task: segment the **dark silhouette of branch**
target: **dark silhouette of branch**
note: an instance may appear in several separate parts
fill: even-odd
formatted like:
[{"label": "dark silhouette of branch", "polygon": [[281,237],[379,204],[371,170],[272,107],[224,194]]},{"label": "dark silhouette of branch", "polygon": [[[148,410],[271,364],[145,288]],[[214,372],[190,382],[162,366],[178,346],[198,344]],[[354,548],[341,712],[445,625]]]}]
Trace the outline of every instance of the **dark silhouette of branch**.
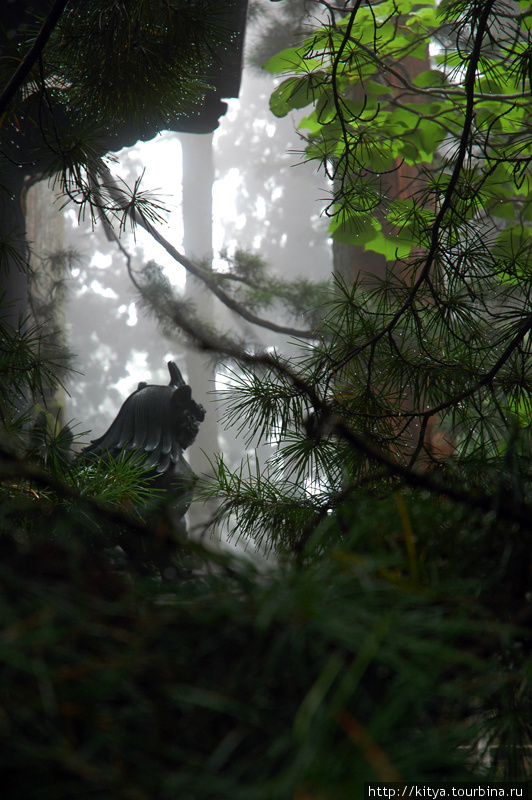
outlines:
[{"label": "dark silhouette of branch", "polygon": [[[251,366],[268,367],[289,380],[298,391],[309,399],[317,416],[321,421],[321,428],[337,436],[355,450],[362,453],[369,459],[379,464],[382,471],[381,476],[395,478],[411,488],[424,490],[438,496],[444,496],[467,507],[487,512],[496,511],[503,519],[520,524],[528,530],[532,530],[532,506],[512,498],[491,494],[476,486],[469,489],[462,489],[457,486],[443,481],[425,472],[418,471],[395,460],[367,438],[354,431],[335,414],[326,401],[321,398],[315,386],[311,385],[298,373],[291,369],[287,362],[263,352],[254,354],[230,345],[221,343],[214,334],[204,330],[200,332],[189,321],[181,319],[175,320],[196,343],[199,350],[219,354]],[[299,553],[304,549],[306,539],[300,544]],[[359,480],[351,486],[352,491],[359,486]],[[339,497],[343,497],[345,492],[341,492]],[[309,528],[307,538],[311,532]]]},{"label": "dark silhouette of branch", "polygon": [[[370,415],[373,420],[388,419],[406,419],[410,422],[417,418],[425,420],[457,404],[470,397],[493,381],[497,374],[532,329],[532,318],[529,317],[511,340],[508,345],[492,367],[475,384],[435,406],[419,411],[390,411],[384,414],[374,414]],[[403,355],[397,350],[398,357],[405,360]]]},{"label": "dark silhouette of branch", "polygon": [[[115,180],[108,168],[104,165],[102,169],[102,175],[105,180],[105,188],[117,203],[120,209],[128,208],[133,220],[147,231],[166,251],[174,260],[183,266],[186,270],[204,283],[207,287],[225,306],[248,322],[286,336],[313,340],[317,338],[316,331],[300,329],[282,325],[255,315],[224,291],[210,275],[207,270],[203,269],[195,264],[171,244],[140,211],[130,204],[126,196]],[[102,203],[100,210],[100,216],[105,226],[109,238],[118,242],[118,237],[105,215],[105,211],[110,208]],[[94,191],[97,192],[97,183],[93,180]]]},{"label": "dark silhouette of branch", "polygon": [[33,44],[6,86],[0,97],[0,123],[6,111],[17,92],[23,85],[32,68],[40,57],[69,0],[55,0],[50,12],[43,24]]},{"label": "dark silhouette of branch", "polygon": [[297,338],[316,339],[317,333],[311,330],[304,330],[278,324],[270,320],[265,319],[254,314],[229,295],[208,275],[207,271],[198,267],[172,245],[148,222],[147,229],[153,237],[168,253],[175,260],[188,270],[192,274],[203,282],[207,287],[224,305],[247,321],[251,323],[278,333]]},{"label": "dark silhouette of branch", "polygon": [[484,6],[480,17],[464,82],[466,98],[466,106],[463,124],[455,164],[433,224],[430,235],[430,243],[423,267],[406,300],[393,316],[389,323],[370,339],[353,349],[340,361],[334,363],[331,367],[332,371],[340,369],[362,351],[374,345],[393,330],[398,322],[410,307],[420,288],[428,279],[437,253],[440,246],[439,237],[444,218],[451,206],[455,190],[462,170],[468,147],[474,115],[475,97],[475,82],[477,69],[481,55],[482,43],[488,24],[488,20],[492,10],[495,0],[489,0]]},{"label": "dark silhouette of branch", "polygon": [[491,382],[522,341],[532,329],[532,318],[526,319],[526,321],[490,370],[476,383],[471,387],[434,407],[419,413],[419,416],[428,418],[470,397],[485,386],[490,384]]},{"label": "dark silhouette of branch", "polygon": [[17,456],[0,445],[0,480],[15,478],[27,481],[35,485],[53,492],[63,499],[73,501],[79,506],[86,508],[87,510],[105,518],[111,522],[125,525],[137,534],[145,534],[151,530],[149,524],[130,514],[125,510],[114,505],[103,503],[79,491],[60,480],[55,478],[48,472],[36,466],[26,459]]}]

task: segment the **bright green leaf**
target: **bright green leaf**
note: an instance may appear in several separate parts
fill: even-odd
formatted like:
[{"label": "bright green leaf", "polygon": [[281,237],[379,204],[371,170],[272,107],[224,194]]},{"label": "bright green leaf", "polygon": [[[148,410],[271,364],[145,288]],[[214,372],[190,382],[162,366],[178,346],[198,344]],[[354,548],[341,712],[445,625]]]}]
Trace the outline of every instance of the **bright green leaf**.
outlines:
[{"label": "bright green leaf", "polygon": [[312,70],[320,67],[320,61],[315,58],[305,58],[305,50],[300,47],[290,47],[276,54],[270,58],[264,63],[262,68],[267,71],[275,74],[290,71],[301,71],[307,73]]},{"label": "bright green leaf", "polygon": [[398,236],[386,236],[382,231],[378,231],[374,237],[365,243],[364,248],[366,250],[379,253],[385,256],[386,260],[393,261],[397,259],[406,258],[409,254],[414,243]]},{"label": "bright green leaf", "polygon": [[375,95],[381,95],[390,94],[392,90],[388,85],[382,84],[370,79],[364,82],[364,87],[368,94]]},{"label": "bright green leaf", "polygon": [[270,108],[273,114],[278,117],[286,116],[291,110],[302,108],[310,104],[320,95],[323,90],[322,82],[324,76],[315,73],[301,78],[292,77],[282,82],[273,92],[270,98]]},{"label": "bright green leaf", "polygon": [[361,245],[365,245],[367,241],[374,237],[376,229],[380,227],[380,223],[373,217],[368,214],[360,213],[353,213],[349,215],[343,213],[337,215],[331,222],[329,228],[332,238],[336,241],[343,243]]},{"label": "bright green leaf", "polygon": [[444,85],[448,85],[448,79],[443,72],[436,70],[426,70],[415,77],[412,82],[416,86],[423,88],[430,87],[440,87]]}]

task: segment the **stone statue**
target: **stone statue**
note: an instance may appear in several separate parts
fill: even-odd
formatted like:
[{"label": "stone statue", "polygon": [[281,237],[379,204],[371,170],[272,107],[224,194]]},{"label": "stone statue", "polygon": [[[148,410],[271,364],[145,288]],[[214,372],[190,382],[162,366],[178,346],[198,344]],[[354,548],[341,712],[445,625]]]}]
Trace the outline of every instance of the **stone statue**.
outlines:
[{"label": "stone statue", "polygon": [[191,503],[196,476],[183,456],[183,451],[193,443],[206,413],[204,408],[193,400],[190,386],[186,384],[176,364],[170,360],[168,367],[170,374],[169,386],[151,385],[141,382],[135,391],[124,402],[109,429],[101,437],[94,439],[81,455],[88,461],[108,455],[116,459],[137,453],[153,478],[152,485],[158,489],[170,490],[175,501],[172,510],[175,515],[175,526],[180,534],[186,533],[183,517]]}]

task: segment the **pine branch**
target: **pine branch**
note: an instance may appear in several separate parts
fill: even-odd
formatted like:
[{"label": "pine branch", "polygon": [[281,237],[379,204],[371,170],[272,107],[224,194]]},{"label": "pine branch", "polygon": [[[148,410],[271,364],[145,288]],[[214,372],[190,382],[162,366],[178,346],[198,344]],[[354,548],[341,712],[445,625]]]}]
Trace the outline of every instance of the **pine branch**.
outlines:
[{"label": "pine branch", "polygon": [[482,42],[487,28],[488,22],[495,0],[489,0],[483,6],[482,13],[478,21],[478,26],[468,64],[465,80],[466,112],[454,167],[430,232],[430,243],[427,255],[424,260],[424,265],[418,277],[415,281],[405,302],[395,313],[389,323],[376,335],[362,344],[354,348],[344,360],[334,364],[333,369],[338,370],[347,364],[350,359],[355,357],[363,350],[372,348],[384,337],[390,334],[402,317],[412,305],[421,287],[429,278],[435,257],[440,247],[440,233],[444,219],[452,204],[457,184],[463,168],[471,135],[471,125],[473,120],[475,99],[475,80],[481,53]]},{"label": "pine branch", "polygon": [[0,125],[11,102],[16,94],[22,87],[33,66],[35,65],[41,56],[47,43],[57,24],[69,0],[55,0],[50,11],[39,32],[33,44],[8,83],[0,96]]},{"label": "pine branch", "polygon": [[111,504],[102,502],[96,497],[92,497],[68,484],[64,481],[55,477],[49,472],[30,462],[24,457],[17,456],[0,444],[0,480],[5,481],[13,479],[19,479],[52,492],[60,498],[75,504],[81,511],[85,511],[97,518],[105,520],[111,523],[124,525],[135,535],[144,535],[150,530],[148,524],[123,509]]},{"label": "pine branch", "polygon": [[461,489],[457,486],[407,466],[394,459],[369,439],[357,433],[348,425],[342,421],[326,401],[322,399],[315,387],[308,383],[302,375],[291,369],[287,362],[266,353],[253,354],[233,347],[224,347],[213,337],[199,332],[189,325],[187,332],[197,343],[199,349],[225,356],[248,366],[270,369],[277,372],[290,382],[297,391],[306,397],[320,422],[320,427],[313,435],[321,436],[320,429],[336,436],[356,452],[361,453],[372,462],[380,466],[388,476],[401,481],[412,488],[425,490],[437,496],[444,496],[471,509],[476,509],[486,512],[495,511],[501,518],[518,523],[528,530],[532,530],[532,505],[493,495],[476,486],[468,490]]},{"label": "pine branch", "polygon": [[[119,186],[106,166],[102,164],[102,175],[105,180],[103,185],[116,202],[118,208],[127,207],[130,219],[145,229],[165,250],[175,261],[183,266],[191,274],[198,279],[229,309],[247,321],[260,327],[295,338],[314,340],[317,332],[282,325],[260,317],[252,313],[223,290],[215,279],[210,276],[208,271],[198,266],[175,248],[155,227],[145,214],[128,201],[127,197]],[[104,221],[108,236],[118,243],[119,238],[109,221]],[[109,205],[101,202],[98,206],[101,218],[105,217],[105,212],[110,210]]]}]

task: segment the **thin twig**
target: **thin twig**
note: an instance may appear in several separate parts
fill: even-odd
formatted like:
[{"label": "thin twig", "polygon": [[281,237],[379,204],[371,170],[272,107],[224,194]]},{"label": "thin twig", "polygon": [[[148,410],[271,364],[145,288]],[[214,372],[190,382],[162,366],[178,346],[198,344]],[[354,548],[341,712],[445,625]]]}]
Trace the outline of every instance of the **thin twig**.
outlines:
[{"label": "thin twig", "polygon": [[[313,340],[317,338],[316,331],[295,328],[278,324],[270,320],[265,319],[254,314],[225,292],[209,274],[208,272],[195,264],[169,242],[140,211],[132,209],[133,220],[146,230],[166,251],[175,261],[183,266],[186,270],[204,283],[211,292],[229,309],[250,323],[290,337]],[[103,172],[106,181],[105,186],[111,196],[123,207],[126,197],[116,182],[108,169],[104,167]],[[118,237],[107,221],[106,228],[110,237],[118,241]]]},{"label": "thin twig", "polygon": [[331,369],[337,370],[344,366],[353,358],[368,347],[372,347],[384,337],[389,334],[410,307],[420,288],[426,281],[432,268],[435,258],[440,246],[439,238],[444,219],[451,205],[456,187],[462,170],[468,147],[474,115],[476,73],[481,53],[482,42],[491,10],[495,0],[489,0],[484,7],[479,22],[464,82],[466,93],[466,106],[462,131],[455,163],[440,206],[431,230],[430,243],[424,265],[405,302],[395,313],[389,323],[369,340],[353,349],[340,361],[334,363]]}]

